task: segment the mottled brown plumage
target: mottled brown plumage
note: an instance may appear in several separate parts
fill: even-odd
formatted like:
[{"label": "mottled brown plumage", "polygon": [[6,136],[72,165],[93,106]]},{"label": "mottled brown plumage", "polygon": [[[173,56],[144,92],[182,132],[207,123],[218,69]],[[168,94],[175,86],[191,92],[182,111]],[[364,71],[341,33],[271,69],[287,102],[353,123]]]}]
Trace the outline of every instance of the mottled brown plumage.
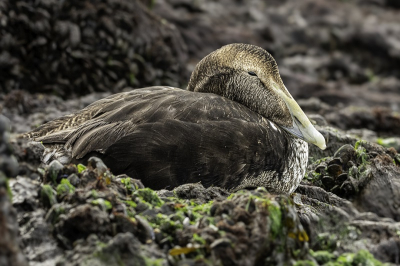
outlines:
[{"label": "mottled brown plumage", "polygon": [[135,178],[141,179],[144,184],[154,189],[171,188],[181,184],[192,182],[200,182],[205,186],[220,186],[233,190],[245,187],[265,186],[273,190],[291,193],[297,186],[304,174],[308,153],[307,143],[291,134],[299,136],[323,148],[325,144],[293,99],[281,80],[276,63],[270,54],[256,46],[241,44],[231,44],[212,53],[199,62],[191,77],[187,91],[169,87],[150,87],[116,94],[100,100],[73,114],[52,121],[24,135],[47,145],[64,144],[65,148],[69,151],[74,162],[83,161],[94,155],[102,158],[115,174],[125,173]]}]

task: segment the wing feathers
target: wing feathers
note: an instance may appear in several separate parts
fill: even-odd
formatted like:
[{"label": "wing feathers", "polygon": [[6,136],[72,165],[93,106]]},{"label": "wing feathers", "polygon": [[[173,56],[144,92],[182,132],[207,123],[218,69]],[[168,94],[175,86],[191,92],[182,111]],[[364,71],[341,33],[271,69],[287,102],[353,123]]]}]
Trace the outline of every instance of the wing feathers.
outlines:
[{"label": "wing feathers", "polygon": [[[115,174],[124,173],[140,179],[154,188],[163,188],[189,182],[202,182],[204,186],[221,185],[228,188],[246,177],[255,176],[268,169],[283,170],[287,146],[287,137],[284,132],[271,129],[269,121],[240,104],[214,94],[200,93],[157,87],[117,94],[98,101],[77,113],[51,122],[32,134],[45,143],[65,143],[65,147],[71,147],[73,158],[83,160],[97,153],[112,169]],[[61,132],[56,128],[62,128]]]}]

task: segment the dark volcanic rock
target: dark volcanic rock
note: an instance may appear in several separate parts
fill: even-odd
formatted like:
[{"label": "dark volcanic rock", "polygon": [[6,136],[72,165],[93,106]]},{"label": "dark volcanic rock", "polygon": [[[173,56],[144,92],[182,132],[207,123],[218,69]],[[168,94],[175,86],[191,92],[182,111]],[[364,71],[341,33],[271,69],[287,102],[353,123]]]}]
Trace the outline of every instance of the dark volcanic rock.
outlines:
[{"label": "dark volcanic rock", "polygon": [[9,189],[7,179],[3,172],[0,170],[0,232],[1,236],[0,241],[0,265],[28,265],[24,255],[21,251],[19,247],[19,240],[18,236],[19,232],[19,229],[17,221],[17,214],[15,210],[12,206],[10,201],[11,193],[9,193]]},{"label": "dark volcanic rock", "polygon": [[322,188],[300,185],[293,197],[294,201],[297,205],[297,210],[302,223],[310,237],[310,247],[314,250],[322,250],[329,253],[357,252],[364,249],[368,250],[377,258],[382,261],[394,263],[399,263],[400,240],[397,233],[400,228],[400,223],[388,218],[379,217],[375,214],[369,212],[361,213],[348,201],[326,192]]},{"label": "dark volcanic rock", "polygon": [[[253,191],[240,191],[227,198],[229,194],[220,188],[205,188],[200,184],[188,184],[177,188],[172,192],[160,191],[161,198],[153,191],[142,186],[140,182],[125,176],[113,176],[99,159],[92,158],[88,166],[76,165],[62,166],[52,178],[46,178],[45,184],[41,185],[36,181],[26,177],[20,177],[13,183],[11,188],[18,197],[14,204],[19,210],[18,219],[23,242],[22,247],[31,262],[57,262],[63,265],[70,261],[75,266],[84,261],[97,261],[101,266],[116,261],[126,261],[132,256],[132,261],[125,263],[135,265],[152,262],[167,263],[166,253],[160,250],[168,251],[170,263],[177,266],[182,260],[181,255],[185,254],[185,263],[200,263],[204,260],[210,260],[214,264],[224,261],[236,265],[273,264],[286,264],[294,260],[311,258],[308,251],[308,237],[301,224],[292,201],[286,195],[271,195],[263,187]],[[75,188],[68,180],[68,176],[57,178],[67,171],[75,172],[75,178],[80,180]],[[41,180],[50,172],[51,165],[58,164],[53,162],[41,172]],[[23,192],[28,189],[31,193]]]},{"label": "dark volcanic rock", "polygon": [[[400,168],[395,159],[398,155],[394,149],[387,149],[376,144],[358,140],[354,147],[347,144],[336,151],[333,157],[324,158],[308,166],[310,170],[296,192],[300,194],[294,196],[295,203],[299,205],[298,211],[301,220],[311,238],[311,247],[315,250],[324,249],[330,249],[342,252],[354,252],[360,249],[367,249],[378,258],[383,261],[399,263],[400,241],[397,233],[400,228],[399,215],[400,188],[399,184]],[[343,234],[347,235],[352,237],[343,237]],[[340,242],[340,246],[335,245]]]},{"label": "dark volcanic rock", "polygon": [[392,218],[396,221],[400,221],[400,193],[399,195],[400,187],[400,167],[393,163],[393,159],[388,155],[382,154],[373,159],[370,166],[369,180],[365,181],[365,186],[360,194],[354,199],[354,204],[358,210],[369,212],[373,212],[380,216]]},{"label": "dark volcanic rock", "polygon": [[159,251],[152,250],[146,246],[142,246],[136,237],[130,233],[119,233],[107,242],[101,242],[95,234],[90,235],[86,240],[82,240],[77,242],[73,250],[67,252],[66,257],[59,261],[57,265],[63,266],[64,265],[80,265],[84,264],[89,265],[125,265],[129,266],[144,265],[168,265],[165,260],[165,254]]},{"label": "dark volcanic rock", "polygon": [[213,187],[205,188],[200,184],[186,184],[178,187],[173,190],[174,194],[180,198],[197,200],[195,201],[201,203],[206,203],[212,200],[221,200],[225,198],[231,194],[225,190],[225,189],[217,187]]},{"label": "dark volcanic rock", "polygon": [[364,129],[368,129],[374,131],[378,133],[398,135],[400,134],[400,117],[397,112],[393,112],[386,108],[378,108],[356,107],[351,106],[326,115],[326,119],[327,119],[329,123],[344,130],[358,128]]},{"label": "dark volcanic rock", "polygon": [[17,220],[17,211],[12,207],[11,202],[12,194],[9,185],[9,181],[7,176],[15,176],[18,171],[18,163],[15,158],[9,142],[9,133],[10,125],[8,119],[1,115],[0,116],[0,195],[0,253],[0,265],[28,265],[19,247],[19,237],[18,239],[19,231]]},{"label": "dark volcanic rock", "polygon": [[0,92],[5,93],[17,89],[27,90],[31,92],[44,92],[69,97],[73,94],[81,95],[96,91],[111,91],[116,92],[127,86],[139,87],[158,84],[176,86],[183,83],[182,77],[186,55],[185,46],[174,26],[150,13],[147,8],[138,0],[130,1],[109,0],[105,1],[51,1],[5,1],[0,4],[0,11],[3,15],[0,26],[1,37],[0,48],[0,67],[2,74],[0,78]]}]

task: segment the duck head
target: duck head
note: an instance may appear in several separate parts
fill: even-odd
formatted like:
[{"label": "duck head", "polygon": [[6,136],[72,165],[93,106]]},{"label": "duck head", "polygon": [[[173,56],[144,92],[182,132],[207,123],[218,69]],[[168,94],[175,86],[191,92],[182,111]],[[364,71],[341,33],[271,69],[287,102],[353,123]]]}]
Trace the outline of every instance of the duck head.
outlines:
[{"label": "duck head", "polygon": [[188,86],[188,90],[198,92],[214,93],[223,96],[246,106],[253,111],[258,113],[279,126],[297,137],[315,145],[322,149],[326,148],[325,140],[321,133],[317,131],[282,82],[277,65],[273,57],[265,50],[257,46],[246,44],[231,44],[222,47],[203,58],[197,65],[191,76]]}]

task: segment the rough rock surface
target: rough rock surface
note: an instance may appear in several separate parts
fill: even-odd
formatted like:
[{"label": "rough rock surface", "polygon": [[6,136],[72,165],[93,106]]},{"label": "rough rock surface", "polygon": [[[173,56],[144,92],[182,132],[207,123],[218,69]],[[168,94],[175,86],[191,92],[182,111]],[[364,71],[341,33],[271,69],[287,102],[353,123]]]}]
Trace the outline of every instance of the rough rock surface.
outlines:
[{"label": "rough rock surface", "polygon": [[[39,172],[42,180],[48,180],[41,184],[34,179],[34,173],[26,177],[20,177],[10,182],[11,190],[19,197],[14,200],[14,205],[17,209],[23,248],[32,264],[55,262],[61,265],[78,265],[84,261],[98,261],[102,266],[119,260],[128,265],[138,265],[157,261],[163,264],[171,263],[177,265],[183,262],[200,263],[204,260],[209,266],[221,262],[237,265],[272,264],[290,263],[297,259],[311,258],[308,252],[308,237],[301,224],[292,201],[285,195],[271,195],[263,187],[253,191],[242,191],[227,197],[229,193],[219,188],[204,189],[200,184],[190,184],[179,187],[172,191],[161,191],[157,193],[143,186],[140,181],[124,176],[113,176],[98,158],[91,158],[87,167],[80,165],[61,166],[56,160]],[[201,192],[202,197],[195,196]]]},{"label": "rough rock surface", "polygon": [[20,242],[18,237],[19,231],[19,227],[17,221],[17,212],[12,206],[11,201],[12,195],[7,177],[8,175],[13,177],[17,174],[18,168],[18,163],[13,153],[13,150],[9,142],[9,137],[10,121],[2,115],[0,115],[0,236],[0,265],[28,265],[24,256],[19,247]]},{"label": "rough rock surface", "polygon": [[[376,144],[364,141],[358,141],[354,146],[347,144],[338,149],[332,156],[321,159],[308,166],[308,172],[300,187],[295,191],[300,194],[294,196],[295,202],[298,206],[299,215],[311,236],[311,246],[316,245],[319,249],[327,240],[329,245],[333,244],[336,251],[355,251],[361,249],[367,249],[379,259],[383,261],[389,261],[393,263],[399,263],[400,238],[397,233],[400,227],[398,209],[400,198],[399,174],[400,170],[399,154],[392,148],[388,149]],[[342,236],[352,234],[351,239]],[[321,242],[321,235],[327,239]],[[337,246],[340,241],[341,245]]]},{"label": "rough rock surface", "polygon": [[67,97],[76,94],[81,95],[97,91],[118,92],[127,86],[138,87],[161,84],[165,85],[178,86],[184,83],[181,76],[186,58],[186,48],[178,32],[173,25],[155,16],[138,0],[128,1],[113,0],[101,1],[82,0],[70,1],[21,1],[7,0],[0,3],[1,22],[0,27],[0,68],[2,72],[0,79],[0,92],[5,93],[18,89],[34,92],[44,92]]}]

